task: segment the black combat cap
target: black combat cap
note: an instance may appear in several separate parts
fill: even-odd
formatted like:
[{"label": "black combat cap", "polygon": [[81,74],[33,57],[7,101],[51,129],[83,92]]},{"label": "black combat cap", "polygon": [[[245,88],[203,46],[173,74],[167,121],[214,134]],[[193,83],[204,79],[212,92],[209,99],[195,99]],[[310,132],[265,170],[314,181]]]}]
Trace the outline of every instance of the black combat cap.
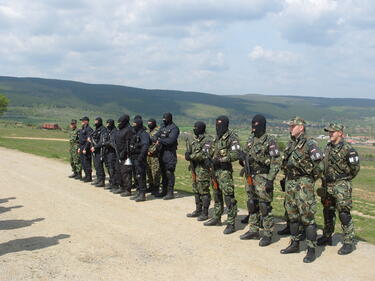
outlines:
[{"label": "black combat cap", "polygon": [[73,124],[71,125],[76,124],[77,124],[77,120],[73,119],[72,119],[70,124]]},{"label": "black combat cap", "polygon": [[86,115],[85,117],[83,117],[79,120],[82,121],[89,121],[89,119]]}]

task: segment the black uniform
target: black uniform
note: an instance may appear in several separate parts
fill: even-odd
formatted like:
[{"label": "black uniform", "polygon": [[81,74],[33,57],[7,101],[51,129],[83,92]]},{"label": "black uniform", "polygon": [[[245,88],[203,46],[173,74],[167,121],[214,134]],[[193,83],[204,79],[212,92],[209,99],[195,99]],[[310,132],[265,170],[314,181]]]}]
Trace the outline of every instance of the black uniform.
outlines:
[{"label": "black uniform", "polygon": [[146,131],[143,125],[142,119],[135,119],[134,122],[134,126],[135,134],[132,141],[131,146],[131,158],[134,168],[138,194],[136,201],[145,201],[146,185],[147,158],[147,154],[150,143],[150,136]]},{"label": "black uniform", "polygon": [[92,134],[90,138],[91,142],[91,147],[95,148],[94,149],[93,156],[94,165],[96,172],[97,179],[96,180],[96,184],[99,186],[104,186],[105,179],[105,175],[103,161],[104,163],[103,152],[103,135],[104,135],[106,130],[107,130],[103,125],[102,119],[99,117],[95,119],[98,123],[95,123],[95,130]]},{"label": "black uniform", "polygon": [[116,134],[115,139],[116,146],[118,153],[119,161],[116,161],[116,172],[119,176],[119,182],[120,188],[112,192],[117,194],[121,193],[124,196],[128,196],[131,194],[132,178],[132,165],[125,165],[127,160],[130,156],[130,144],[132,139],[135,134],[133,127],[129,123],[130,116],[126,115],[121,116],[119,120],[118,131]]},{"label": "black uniform", "polygon": [[[88,141],[89,136],[92,134],[93,130],[87,123],[87,125],[83,125],[82,128],[79,133],[79,134],[80,156],[83,170],[84,170],[85,174],[85,176],[84,180],[89,181],[91,181],[92,173],[92,166],[91,159],[90,144]],[[84,149],[86,152],[86,154],[83,154]]]},{"label": "black uniform", "polygon": [[107,129],[103,132],[102,136],[103,150],[104,161],[108,171],[109,175],[109,181],[110,185],[109,188],[112,189],[119,185],[118,181],[116,177],[115,167],[116,165],[116,152],[115,139],[117,132],[117,128],[115,127],[114,120],[110,119],[108,120],[107,121]]},{"label": "black uniform", "polygon": [[163,126],[159,130],[153,137],[152,140],[158,142],[160,154],[160,163],[162,179],[162,193],[157,197],[161,197],[167,194],[164,199],[170,199],[175,198],[173,194],[175,181],[175,176],[174,174],[177,162],[177,156],[176,152],[178,143],[179,129],[173,122],[171,113],[165,113],[163,116]]}]

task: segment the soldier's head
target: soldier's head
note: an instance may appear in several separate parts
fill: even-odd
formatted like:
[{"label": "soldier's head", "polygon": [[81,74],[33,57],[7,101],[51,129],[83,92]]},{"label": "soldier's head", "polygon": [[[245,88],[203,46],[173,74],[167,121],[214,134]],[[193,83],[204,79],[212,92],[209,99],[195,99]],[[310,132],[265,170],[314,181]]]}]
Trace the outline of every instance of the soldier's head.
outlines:
[{"label": "soldier's head", "polygon": [[305,131],[306,122],[305,121],[303,118],[297,116],[295,117],[294,117],[288,122],[290,134],[293,138],[296,138],[303,134]]},{"label": "soldier's head", "polygon": [[138,131],[143,128],[143,122],[142,118],[140,118],[136,116],[136,118],[134,118],[132,125],[135,130]]},{"label": "soldier's head", "polygon": [[115,127],[115,121],[112,119],[108,119],[106,122],[106,127],[110,130],[114,129]]},{"label": "soldier's head", "polygon": [[101,117],[97,117],[97,119],[96,117],[94,123],[96,128],[98,128],[102,126],[103,125],[103,121]]},{"label": "soldier's head", "polygon": [[125,114],[121,116],[118,120],[118,128],[121,129],[127,126],[129,123],[130,118],[129,115]]},{"label": "soldier's head", "polygon": [[84,118],[83,116],[80,120],[82,125],[87,125],[89,123],[89,119],[86,115]]},{"label": "soldier's head", "polygon": [[77,120],[73,119],[72,119],[70,123],[70,128],[75,129],[77,128]]},{"label": "soldier's head", "polygon": [[223,114],[216,119],[216,131],[218,138],[220,138],[228,131],[229,125],[229,118]]},{"label": "soldier's head", "polygon": [[260,137],[264,135],[266,131],[266,119],[263,115],[259,114],[258,114],[254,116],[252,120],[252,131],[255,136],[259,138]]},{"label": "soldier's head", "polygon": [[334,123],[330,123],[326,128],[325,126],[324,131],[329,132],[330,142],[334,144],[337,144],[343,139],[344,135],[344,131],[343,133],[344,127],[342,124],[332,122]]},{"label": "soldier's head", "polygon": [[152,130],[157,126],[156,120],[152,118],[151,117],[148,121],[148,127],[151,131]]},{"label": "soldier's head", "polygon": [[171,113],[169,112],[167,112],[163,114],[163,122],[165,126],[170,125],[173,121],[173,117]]},{"label": "soldier's head", "polygon": [[205,123],[201,121],[196,121],[198,122],[195,122],[193,131],[196,136],[198,136],[204,134],[206,129],[206,125]]}]

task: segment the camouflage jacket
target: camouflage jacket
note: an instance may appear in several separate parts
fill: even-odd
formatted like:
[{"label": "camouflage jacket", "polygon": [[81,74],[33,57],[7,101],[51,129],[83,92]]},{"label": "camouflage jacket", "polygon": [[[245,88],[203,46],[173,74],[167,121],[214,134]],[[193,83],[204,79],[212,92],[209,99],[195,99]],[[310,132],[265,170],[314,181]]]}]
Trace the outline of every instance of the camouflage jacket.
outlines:
[{"label": "camouflage jacket", "polygon": [[[159,153],[158,152],[156,142],[150,142],[150,144],[148,150],[148,156],[154,157],[158,157]],[[148,130],[151,140],[153,136],[158,132],[159,128],[157,125],[153,130]]]},{"label": "camouflage jacket", "polygon": [[76,129],[72,129],[69,133],[69,137],[70,147],[75,149],[78,150],[79,146],[79,131],[80,131],[77,127]]},{"label": "camouflage jacket", "polygon": [[252,135],[250,136],[243,151],[249,155],[249,161],[251,169],[255,174],[267,174],[267,179],[273,181],[275,178],[280,168],[280,159],[281,161],[280,152],[276,140],[272,137],[266,134],[259,138]]},{"label": "camouflage jacket", "polygon": [[207,156],[205,155],[209,152],[213,139],[210,135],[203,134],[196,137],[196,135],[192,141],[191,141],[190,145],[187,145],[187,150],[190,150],[190,157],[196,166],[204,166],[204,160],[205,160]]},{"label": "camouflage jacket", "polygon": [[358,173],[360,169],[360,164],[359,157],[357,152],[352,146],[352,145],[343,140],[336,145],[329,142],[325,148],[324,169],[324,178],[328,184],[340,180],[352,180]]},{"label": "camouflage jacket", "polygon": [[304,176],[308,176],[316,179],[320,177],[323,171],[323,164],[321,160],[323,159],[323,154],[319,147],[314,139],[306,137],[303,133],[302,135],[295,139],[290,141],[287,146],[282,157],[282,169],[284,173],[288,179],[292,179]]},{"label": "camouflage jacket", "polygon": [[211,153],[210,153],[212,157],[217,159],[223,164],[221,168],[232,169],[232,164],[230,163],[238,160],[238,153],[240,149],[240,144],[238,136],[234,131],[229,130],[220,138],[216,137],[211,148]]}]

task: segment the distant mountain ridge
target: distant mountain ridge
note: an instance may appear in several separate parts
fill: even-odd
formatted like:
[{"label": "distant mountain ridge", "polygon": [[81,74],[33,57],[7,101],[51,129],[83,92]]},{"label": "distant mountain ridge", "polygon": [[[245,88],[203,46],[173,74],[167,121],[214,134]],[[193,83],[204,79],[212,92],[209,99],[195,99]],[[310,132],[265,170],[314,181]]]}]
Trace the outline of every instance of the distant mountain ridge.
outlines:
[{"label": "distant mountain ridge", "polygon": [[329,120],[333,119],[344,120],[360,119],[373,116],[375,112],[375,100],[369,99],[348,99],[290,96],[273,96],[253,94],[228,96],[196,92],[150,89],[144,89],[117,85],[93,84],[64,80],[33,78],[21,78],[0,76],[0,93],[6,95],[10,100],[8,112],[2,118],[34,123],[45,121],[65,121],[86,114],[92,117],[100,115],[104,117],[117,117],[125,112],[132,115],[139,114],[147,118],[151,117],[160,118],[163,112],[169,111],[174,113],[176,120],[190,122],[194,120],[199,120],[213,121],[218,115],[226,114],[236,123],[247,122],[255,113],[262,113],[271,120],[285,120],[294,115],[300,115],[311,121]]}]

